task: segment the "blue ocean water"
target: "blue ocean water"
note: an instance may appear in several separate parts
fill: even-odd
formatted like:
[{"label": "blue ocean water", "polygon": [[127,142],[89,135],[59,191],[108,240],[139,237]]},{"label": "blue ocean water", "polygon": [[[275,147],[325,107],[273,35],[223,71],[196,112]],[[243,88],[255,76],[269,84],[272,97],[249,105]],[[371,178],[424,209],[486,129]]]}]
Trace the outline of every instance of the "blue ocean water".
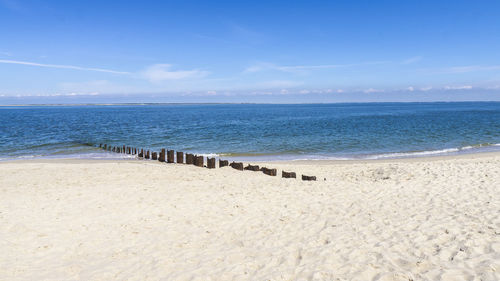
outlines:
[{"label": "blue ocean water", "polygon": [[261,104],[126,105],[40,106],[0,107],[0,160],[35,158],[114,158],[127,156],[102,151],[94,147],[101,143],[112,145],[123,145],[156,150],[165,148],[194,153],[219,156],[229,159],[262,160],[321,159],[376,159],[500,150],[500,102],[462,102],[458,103],[380,103],[279,105]]}]

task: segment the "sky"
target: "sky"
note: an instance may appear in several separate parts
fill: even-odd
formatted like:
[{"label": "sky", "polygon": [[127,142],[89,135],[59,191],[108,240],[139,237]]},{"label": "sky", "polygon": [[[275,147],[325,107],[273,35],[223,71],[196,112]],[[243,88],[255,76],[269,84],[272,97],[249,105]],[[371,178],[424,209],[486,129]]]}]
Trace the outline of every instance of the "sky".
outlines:
[{"label": "sky", "polygon": [[261,102],[284,103],[326,102],[431,101],[500,100],[500,1],[426,1],[313,1],[48,1],[0,0],[0,104],[61,103],[194,102]]}]

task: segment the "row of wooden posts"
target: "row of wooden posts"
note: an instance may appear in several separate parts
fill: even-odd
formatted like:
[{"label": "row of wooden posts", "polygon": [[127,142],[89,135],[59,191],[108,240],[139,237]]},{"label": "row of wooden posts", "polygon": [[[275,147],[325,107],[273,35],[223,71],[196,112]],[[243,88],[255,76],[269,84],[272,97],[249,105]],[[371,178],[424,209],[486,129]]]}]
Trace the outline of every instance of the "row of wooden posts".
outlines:
[{"label": "row of wooden posts", "polygon": [[[184,163],[184,152],[162,149],[159,153],[147,150],[130,147],[124,145],[122,146],[112,146],[105,144],[100,144],[99,148],[112,152],[136,155],[140,158],[155,160],[168,163],[177,163],[181,164]],[[235,162],[229,163],[229,161],[219,159],[219,168],[228,166],[241,171],[245,170],[256,171],[261,171],[265,174],[271,176],[277,176],[277,169],[271,169],[264,167],[260,167],[257,165],[252,165],[248,164],[245,168],[242,162]],[[216,168],[216,158],[207,158],[207,166],[204,165],[204,157],[198,155],[186,153],[185,156],[185,164],[191,164],[200,167],[205,167],[211,169]],[[296,172],[290,172],[282,171],[282,178],[296,178]],[[316,176],[310,176],[302,175],[302,180],[309,181],[316,181]]]}]

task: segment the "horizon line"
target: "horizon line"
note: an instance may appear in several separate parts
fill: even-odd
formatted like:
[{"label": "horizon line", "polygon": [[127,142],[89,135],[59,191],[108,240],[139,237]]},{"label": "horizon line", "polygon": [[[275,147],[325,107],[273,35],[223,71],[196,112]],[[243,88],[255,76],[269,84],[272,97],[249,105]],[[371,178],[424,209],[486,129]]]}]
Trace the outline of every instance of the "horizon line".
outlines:
[{"label": "horizon line", "polygon": [[73,106],[113,106],[146,105],[303,105],[326,104],[367,104],[396,103],[448,103],[500,103],[498,100],[487,100],[489,101],[481,100],[453,101],[441,101],[378,101],[348,102],[322,102],[300,103],[280,103],[240,102],[226,102],[228,103],[220,102],[147,102],[143,103],[139,102],[133,103],[70,103],[66,104],[62,103],[48,104],[0,104],[0,107],[11,107],[34,106]]}]

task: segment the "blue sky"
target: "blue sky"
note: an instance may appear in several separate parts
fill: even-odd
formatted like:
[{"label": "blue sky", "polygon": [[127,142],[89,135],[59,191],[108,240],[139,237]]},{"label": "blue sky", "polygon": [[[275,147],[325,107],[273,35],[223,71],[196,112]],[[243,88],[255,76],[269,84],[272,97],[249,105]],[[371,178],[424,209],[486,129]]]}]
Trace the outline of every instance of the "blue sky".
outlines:
[{"label": "blue sky", "polygon": [[500,1],[159,1],[30,1],[0,0],[0,104],[21,103],[125,102],[312,102],[500,100]]}]

